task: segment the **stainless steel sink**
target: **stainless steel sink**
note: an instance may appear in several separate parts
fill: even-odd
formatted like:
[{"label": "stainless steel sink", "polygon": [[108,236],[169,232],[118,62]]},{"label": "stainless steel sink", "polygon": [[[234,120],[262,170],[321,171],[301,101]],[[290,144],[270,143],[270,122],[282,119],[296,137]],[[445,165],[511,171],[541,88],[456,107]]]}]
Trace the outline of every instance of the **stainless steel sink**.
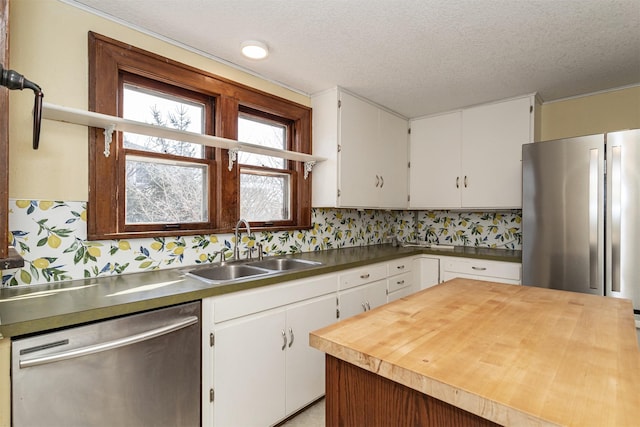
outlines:
[{"label": "stainless steel sink", "polygon": [[246,264],[252,266],[256,266],[264,268],[271,270],[282,271],[293,270],[305,268],[309,268],[315,266],[322,265],[322,263],[314,261],[305,260],[301,259],[283,258],[268,258],[260,261],[256,261]]},{"label": "stainless steel sink", "polygon": [[288,271],[297,270],[321,265],[323,264],[319,262],[300,259],[284,258],[267,258],[262,260],[256,261],[233,262],[220,265],[214,265],[192,269],[185,274],[211,284],[222,284],[260,276],[271,275]]},{"label": "stainless steel sink", "polygon": [[223,265],[213,266],[189,271],[187,275],[193,276],[201,280],[211,283],[219,283],[231,281],[249,277],[264,275],[272,273],[272,271],[266,269],[244,264],[225,264]]}]

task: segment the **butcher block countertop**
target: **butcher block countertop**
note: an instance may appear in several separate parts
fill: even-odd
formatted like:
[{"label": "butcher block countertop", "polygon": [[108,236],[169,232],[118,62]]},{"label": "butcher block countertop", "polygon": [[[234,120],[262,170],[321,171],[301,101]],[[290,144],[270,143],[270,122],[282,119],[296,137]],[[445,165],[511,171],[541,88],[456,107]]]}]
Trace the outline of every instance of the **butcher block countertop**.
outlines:
[{"label": "butcher block countertop", "polygon": [[569,426],[640,426],[640,353],[635,333],[631,301],[562,291],[465,279],[455,279],[314,332],[310,336],[310,344],[323,352],[499,424],[515,426],[564,425]]}]

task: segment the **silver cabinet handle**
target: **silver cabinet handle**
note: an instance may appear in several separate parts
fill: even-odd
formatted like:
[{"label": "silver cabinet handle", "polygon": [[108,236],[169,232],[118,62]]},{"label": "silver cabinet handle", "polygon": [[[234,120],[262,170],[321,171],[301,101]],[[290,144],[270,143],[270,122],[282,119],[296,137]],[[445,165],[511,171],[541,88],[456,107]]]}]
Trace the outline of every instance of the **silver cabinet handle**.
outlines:
[{"label": "silver cabinet handle", "polygon": [[20,360],[19,365],[20,368],[26,368],[44,364],[56,362],[97,353],[106,351],[148,340],[154,338],[179,330],[197,323],[199,318],[196,316],[189,316],[169,325],[161,327],[126,337],[102,343],[92,345],[80,348],[38,357],[32,359]]},{"label": "silver cabinet handle", "polygon": [[615,292],[620,292],[620,270],[621,224],[621,212],[622,208],[621,201],[622,172],[621,167],[621,154],[622,146],[614,146],[612,149],[612,159],[610,175],[611,175],[611,208],[612,206],[610,241],[611,239],[611,290]]},{"label": "silver cabinet handle", "polygon": [[399,280],[401,281],[397,281],[398,286],[399,285],[402,285],[406,282],[403,280]]},{"label": "silver cabinet handle", "polygon": [[397,269],[401,270],[405,268],[405,267],[404,265],[400,265],[396,267]]},{"label": "silver cabinet handle", "polygon": [[591,149],[589,163],[589,185],[588,189],[589,193],[589,213],[588,211],[589,219],[589,284],[591,289],[599,289],[598,270],[598,259],[599,249],[598,244],[599,240],[598,231],[599,211],[598,207],[599,203],[599,173],[598,169],[599,149]]},{"label": "silver cabinet handle", "polygon": [[368,301],[366,303],[367,310],[371,310],[371,307]]},{"label": "silver cabinet handle", "polygon": [[377,174],[376,177],[376,182],[375,187],[378,188],[380,184],[380,178]]},{"label": "silver cabinet handle", "polygon": [[467,188],[467,176],[464,176],[464,187]]},{"label": "silver cabinet handle", "polygon": [[484,267],[480,267],[472,266],[472,269],[478,271],[484,271],[488,268]]},{"label": "silver cabinet handle", "polygon": [[359,277],[362,279],[367,279],[371,276],[369,275],[371,274],[367,273],[362,275]]},{"label": "silver cabinet handle", "polygon": [[281,348],[282,351],[284,351],[287,345],[287,339],[286,334],[284,328],[281,332],[283,340],[283,344]]},{"label": "silver cabinet handle", "polygon": [[380,187],[381,189],[384,185],[384,180],[383,176],[380,176],[381,183]]},{"label": "silver cabinet handle", "polygon": [[367,309],[365,303],[362,303],[361,305],[363,309],[363,311],[365,311],[366,313]]},{"label": "silver cabinet handle", "polygon": [[294,341],[294,336],[292,328],[289,328],[289,332],[290,338],[288,346],[289,348],[293,345]]},{"label": "silver cabinet handle", "polygon": [[460,188],[459,185],[459,177],[456,177],[456,188]]}]

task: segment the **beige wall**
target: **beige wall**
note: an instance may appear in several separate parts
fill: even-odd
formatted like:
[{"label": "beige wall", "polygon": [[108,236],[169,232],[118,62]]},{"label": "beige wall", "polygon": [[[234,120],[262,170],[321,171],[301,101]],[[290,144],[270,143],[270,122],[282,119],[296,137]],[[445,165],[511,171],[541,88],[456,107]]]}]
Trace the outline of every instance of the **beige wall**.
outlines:
[{"label": "beige wall", "polygon": [[[169,44],[58,1],[46,0],[10,0],[10,66],[43,88],[45,102],[87,110],[88,103],[88,31],[93,31],[118,40],[305,105],[310,107],[310,98],[221,63]],[[10,96],[10,175],[9,197],[14,198],[83,201],[88,200],[88,140],[86,127],[44,120],[41,135],[40,149],[35,151],[31,149],[33,93],[11,91]]]},{"label": "beige wall", "polygon": [[540,140],[547,140],[600,133],[633,128],[640,128],[640,85],[633,87],[543,104],[541,115],[541,135]]}]

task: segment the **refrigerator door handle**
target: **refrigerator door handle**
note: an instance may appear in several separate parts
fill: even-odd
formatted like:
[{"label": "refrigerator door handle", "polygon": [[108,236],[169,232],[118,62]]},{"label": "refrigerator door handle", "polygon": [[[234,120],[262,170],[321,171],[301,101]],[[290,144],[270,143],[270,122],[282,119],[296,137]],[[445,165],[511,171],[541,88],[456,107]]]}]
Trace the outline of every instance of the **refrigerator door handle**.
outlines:
[{"label": "refrigerator door handle", "polygon": [[589,279],[589,285],[591,289],[598,289],[599,285],[598,274],[598,262],[599,226],[598,222],[600,214],[598,205],[599,199],[599,149],[591,149],[589,163]]},{"label": "refrigerator door handle", "polygon": [[622,183],[621,176],[621,157],[622,146],[612,146],[612,154],[610,175],[611,183],[611,191],[610,195],[611,199],[611,229],[610,233],[611,245],[610,247],[611,251],[611,290],[614,292],[620,292],[620,267],[621,255],[620,251],[621,245],[621,187]]}]

